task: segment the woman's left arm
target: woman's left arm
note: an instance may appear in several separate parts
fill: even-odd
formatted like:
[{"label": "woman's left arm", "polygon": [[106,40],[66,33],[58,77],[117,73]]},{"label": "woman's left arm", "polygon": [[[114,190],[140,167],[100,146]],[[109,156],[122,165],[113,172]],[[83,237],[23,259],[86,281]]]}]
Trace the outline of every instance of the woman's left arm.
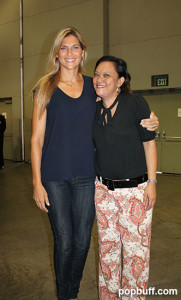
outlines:
[{"label": "woman's left arm", "polygon": [[159,121],[157,116],[156,116],[154,112],[151,112],[150,117],[151,118],[141,120],[141,125],[145,128],[150,131],[154,131],[158,129],[159,125]]},{"label": "woman's left arm", "polygon": [[[156,180],[157,161],[157,155],[156,144],[155,140],[150,140],[152,141],[144,142],[143,143],[145,153],[147,168],[148,175],[148,179],[152,179]],[[151,209],[154,205],[156,201],[156,182],[148,182],[147,186],[145,190],[144,197],[145,209],[147,210]]]}]

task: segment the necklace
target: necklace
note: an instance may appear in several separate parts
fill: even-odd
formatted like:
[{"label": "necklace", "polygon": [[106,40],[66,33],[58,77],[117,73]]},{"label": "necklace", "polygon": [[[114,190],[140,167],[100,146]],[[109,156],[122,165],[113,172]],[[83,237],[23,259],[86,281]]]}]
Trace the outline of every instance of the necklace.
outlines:
[{"label": "necklace", "polygon": [[[73,85],[73,83],[66,82],[66,81],[61,80],[59,81],[70,87],[74,86]],[[77,81],[77,83],[80,79],[80,75]],[[81,79],[82,79],[82,78],[81,77]]]},{"label": "necklace", "polygon": [[72,87],[72,84],[68,83],[65,83],[66,85]]},{"label": "necklace", "polygon": [[65,84],[70,87],[72,87],[72,84],[61,80],[61,82]]}]

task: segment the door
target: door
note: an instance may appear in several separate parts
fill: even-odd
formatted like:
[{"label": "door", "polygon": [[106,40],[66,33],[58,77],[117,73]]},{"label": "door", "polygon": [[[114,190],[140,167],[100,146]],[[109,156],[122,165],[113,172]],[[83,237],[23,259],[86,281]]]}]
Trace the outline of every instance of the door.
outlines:
[{"label": "door", "polygon": [[156,133],[156,139],[158,155],[158,171],[169,173],[181,174],[181,94],[177,93],[178,94],[168,94],[152,95],[148,95],[144,96],[148,102],[150,106],[151,110],[155,112],[159,118],[160,124],[159,128]]}]

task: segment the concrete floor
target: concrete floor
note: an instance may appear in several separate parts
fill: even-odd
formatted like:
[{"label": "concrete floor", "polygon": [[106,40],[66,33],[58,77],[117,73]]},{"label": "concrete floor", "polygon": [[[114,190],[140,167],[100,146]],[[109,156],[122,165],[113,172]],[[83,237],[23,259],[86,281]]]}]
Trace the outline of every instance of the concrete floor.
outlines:
[{"label": "concrete floor", "polygon": [[[32,198],[31,167],[29,164],[19,163],[14,163],[10,161],[5,161],[5,169],[0,170],[0,299],[7,300],[36,300],[40,299],[45,300],[54,300],[56,299],[53,269],[53,244],[51,231],[47,215],[39,210],[36,206]],[[158,192],[157,203],[154,210],[151,250],[150,277],[149,286],[158,289],[178,289],[178,296],[154,296],[153,300],[160,299],[181,299],[181,190],[181,176],[167,175],[158,175]],[[81,300],[98,300],[97,289],[98,250],[97,239],[97,227],[94,223],[91,245],[86,265],[79,295]]]}]

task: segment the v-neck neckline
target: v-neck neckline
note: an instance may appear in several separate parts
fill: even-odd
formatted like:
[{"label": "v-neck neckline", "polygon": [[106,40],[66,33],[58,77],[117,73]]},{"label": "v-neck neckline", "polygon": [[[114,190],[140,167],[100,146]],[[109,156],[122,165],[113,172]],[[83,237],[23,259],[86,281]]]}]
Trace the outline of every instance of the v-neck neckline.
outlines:
[{"label": "v-neck neckline", "polygon": [[57,87],[58,90],[60,91],[69,98],[71,99],[69,100],[75,100],[73,101],[78,100],[79,100],[83,94],[85,85],[85,80],[84,75],[82,75],[83,81],[83,86],[80,96],[76,97],[72,97],[66,93],[58,86]]}]

